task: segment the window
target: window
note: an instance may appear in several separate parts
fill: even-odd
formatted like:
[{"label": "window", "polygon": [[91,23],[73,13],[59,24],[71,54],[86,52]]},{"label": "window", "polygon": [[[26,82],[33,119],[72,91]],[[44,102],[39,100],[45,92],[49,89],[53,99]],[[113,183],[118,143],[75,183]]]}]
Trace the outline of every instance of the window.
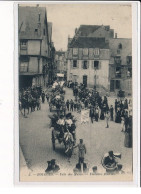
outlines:
[{"label": "window", "polygon": [[89,49],[85,48],[83,50],[83,55],[88,55],[88,50]]},{"label": "window", "polygon": [[21,50],[26,50],[27,48],[27,41],[26,40],[22,40],[20,43]]},{"label": "window", "polygon": [[73,60],[73,68],[76,68],[77,66],[77,60]]},{"label": "window", "polygon": [[121,67],[116,67],[116,76],[117,78],[121,78]]},{"label": "window", "polygon": [[118,45],[118,49],[122,49],[122,45],[121,43]]},{"label": "window", "polygon": [[118,49],[117,52],[117,54],[120,54],[120,49]]},{"label": "window", "polygon": [[88,61],[83,61],[83,69],[88,69]]},{"label": "window", "polygon": [[128,78],[132,77],[132,68],[128,68],[127,71],[127,77],[130,77]]},{"label": "window", "polygon": [[28,63],[26,62],[21,62],[20,67],[20,72],[28,72]]},{"label": "window", "polygon": [[114,85],[116,85],[116,89],[120,89],[120,80],[116,80],[116,84]]},{"label": "window", "polygon": [[126,59],[127,65],[131,65],[132,61],[132,56],[127,56]]},{"label": "window", "polygon": [[78,49],[77,48],[73,48],[73,55],[78,55]]},{"label": "window", "polygon": [[35,29],[35,32],[38,32],[38,29]]},{"label": "window", "polygon": [[97,70],[99,69],[99,61],[94,61],[94,69]]},{"label": "window", "polygon": [[121,57],[118,56],[114,58],[115,64],[116,64],[120,65],[121,63]]}]

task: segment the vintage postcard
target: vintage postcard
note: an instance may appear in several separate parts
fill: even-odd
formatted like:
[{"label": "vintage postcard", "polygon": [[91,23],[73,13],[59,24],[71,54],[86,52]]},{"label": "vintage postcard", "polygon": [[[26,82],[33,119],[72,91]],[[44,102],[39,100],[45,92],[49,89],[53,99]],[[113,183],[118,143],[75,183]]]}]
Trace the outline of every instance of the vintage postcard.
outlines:
[{"label": "vintage postcard", "polygon": [[[19,182],[122,182],[133,182],[136,171],[137,144],[137,128],[135,127],[134,119],[136,112],[133,105],[135,100],[134,94],[137,83],[134,78],[137,68],[136,58],[137,54],[137,45],[133,45],[133,40],[136,36],[133,37],[133,6],[135,7],[132,2],[107,2],[98,3],[90,2],[50,2],[42,3],[38,2],[30,3],[16,3],[17,23],[16,33],[17,61],[18,65],[16,70],[18,74],[16,91],[18,108],[17,112],[18,122],[16,133],[16,148],[18,155],[16,159],[16,164],[19,165]],[[133,60],[134,62],[134,73],[133,70]]]}]

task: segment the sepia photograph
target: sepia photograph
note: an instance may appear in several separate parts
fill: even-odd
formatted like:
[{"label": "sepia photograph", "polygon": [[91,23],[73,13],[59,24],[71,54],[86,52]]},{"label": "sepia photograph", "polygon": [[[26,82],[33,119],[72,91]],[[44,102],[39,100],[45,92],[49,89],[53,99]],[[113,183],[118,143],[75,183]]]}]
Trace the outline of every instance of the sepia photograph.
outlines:
[{"label": "sepia photograph", "polygon": [[132,66],[133,62],[132,27],[132,3],[128,2],[104,3],[82,3],[77,2],[65,3],[53,3],[28,2],[24,3],[19,3],[17,7],[18,22],[16,31],[18,35],[17,39],[18,55],[17,53],[18,67],[18,119],[19,123],[18,134],[18,142],[17,146],[19,151],[19,182],[112,182],[133,182],[134,166],[134,159],[133,155],[136,151],[134,146],[133,119],[133,81]]}]

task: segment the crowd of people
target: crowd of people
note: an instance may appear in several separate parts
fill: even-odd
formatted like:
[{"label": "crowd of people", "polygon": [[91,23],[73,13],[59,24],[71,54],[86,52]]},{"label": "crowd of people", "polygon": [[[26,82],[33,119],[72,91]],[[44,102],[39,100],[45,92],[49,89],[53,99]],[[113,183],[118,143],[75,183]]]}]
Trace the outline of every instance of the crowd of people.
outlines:
[{"label": "crowd of people", "polygon": [[[22,114],[24,114],[25,117],[26,115],[26,110],[25,112],[26,108],[28,111],[28,115],[29,113],[30,112],[34,112],[36,110],[41,110],[41,103],[45,103],[45,92],[43,91],[41,86],[34,86],[32,87],[22,88],[19,92],[19,108]],[[22,110],[24,110],[24,113],[22,113]],[[30,110],[31,108],[31,111]]]}]

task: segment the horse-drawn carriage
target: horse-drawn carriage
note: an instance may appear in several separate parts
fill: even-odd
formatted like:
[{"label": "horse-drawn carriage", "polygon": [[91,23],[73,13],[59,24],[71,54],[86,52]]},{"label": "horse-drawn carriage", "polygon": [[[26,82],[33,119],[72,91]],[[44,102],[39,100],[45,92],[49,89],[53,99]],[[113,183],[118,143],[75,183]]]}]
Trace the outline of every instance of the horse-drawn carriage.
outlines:
[{"label": "horse-drawn carriage", "polygon": [[61,114],[60,118],[55,114],[48,117],[51,119],[50,127],[52,128],[52,138],[51,136],[53,149],[54,151],[56,148],[56,140],[61,144],[63,143],[65,147],[65,154],[70,157],[71,157],[73,150],[73,146],[75,145],[76,139],[75,131],[76,127],[76,119],[70,114],[72,113],[68,113],[65,118]]}]

